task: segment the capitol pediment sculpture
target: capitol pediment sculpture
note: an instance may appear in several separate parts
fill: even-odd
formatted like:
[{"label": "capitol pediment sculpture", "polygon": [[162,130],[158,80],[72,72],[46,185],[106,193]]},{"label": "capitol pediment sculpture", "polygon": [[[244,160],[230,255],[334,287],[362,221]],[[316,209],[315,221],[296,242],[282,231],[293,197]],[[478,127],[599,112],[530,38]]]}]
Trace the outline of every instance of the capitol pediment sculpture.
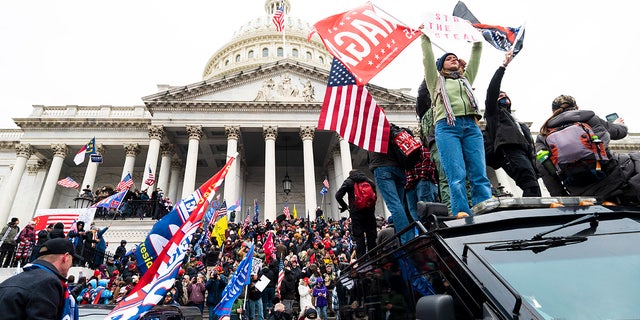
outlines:
[{"label": "capitol pediment sculpture", "polygon": [[308,102],[314,102],[316,98],[315,95],[315,89],[310,80],[303,81],[298,77],[298,83],[294,83],[288,73],[286,73],[277,78],[270,78],[264,81],[261,87],[258,91],[254,100],[255,101],[285,101]]}]

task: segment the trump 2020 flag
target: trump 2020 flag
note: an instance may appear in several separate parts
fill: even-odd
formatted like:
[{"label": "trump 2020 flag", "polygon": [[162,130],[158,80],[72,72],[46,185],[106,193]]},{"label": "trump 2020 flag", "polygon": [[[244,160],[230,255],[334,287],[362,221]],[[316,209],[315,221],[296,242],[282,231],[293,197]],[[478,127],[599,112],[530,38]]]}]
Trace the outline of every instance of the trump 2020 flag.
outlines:
[{"label": "trump 2020 flag", "polygon": [[354,74],[358,85],[364,85],[383,69],[403,51],[410,43],[419,38],[420,31],[403,25],[395,21],[390,21],[376,12],[370,1],[366,4],[349,11],[328,17],[314,24],[314,28],[309,35],[310,39],[314,32],[319,35],[327,50],[344,64],[349,71]]},{"label": "trump 2020 flag", "polygon": [[[228,171],[235,157],[231,157],[223,168],[191,195],[183,200],[175,207],[181,207],[168,215],[179,215],[183,222],[178,225],[164,226],[172,231],[172,235],[169,239],[159,240],[152,236],[150,231],[149,238],[164,243],[154,260],[148,260],[150,268],[148,268],[130,294],[117,304],[115,308],[107,315],[106,319],[138,319],[140,315],[146,312],[156,305],[171,288],[188,250],[193,235],[198,228],[202,226],[202,222],[207,205],[216,193]],[[152,249],[143,243],[137,248],[136,253]]]},{"label": "trump 2020 flag", "polygon": [[215,307],[213,311],[217,316],[230,315],[233,303],[242,292],[245,285],[249,284],[251,279],[250,275],[252,267],[252,263],[254,250],[254,246],[252,242],[248,252],[238,266],[222,293],[222,299]]},{"label": "trump 2020 flag", "polygon": [[382,153],[387,153],[390,131],[390,126],[383,109],[379,107],[364,85],[357,85],[355,79],[338,59],[334,58],[332,64],[327,87],[317,127],[322,130],[334,130],[344,139],[366,150]]},{"label": "trump 2020 flag", "polygon": [[202,217],[204,217],[206,210],[211,199],[204,201],[209,194],[210,190],[216,191],[221,183],[223,182],[230,165],[234,158],[231,158],[223,168],[214,176],[202,185],[189,196],[174,206],[174,209],[157,222],[152,227],[146,239],[138,245],[134,255],[139,271],[144,275],[152,264],[162,251],[166,244],[170,242],[176,231],[183,225],[193,213],[202,210]]}]

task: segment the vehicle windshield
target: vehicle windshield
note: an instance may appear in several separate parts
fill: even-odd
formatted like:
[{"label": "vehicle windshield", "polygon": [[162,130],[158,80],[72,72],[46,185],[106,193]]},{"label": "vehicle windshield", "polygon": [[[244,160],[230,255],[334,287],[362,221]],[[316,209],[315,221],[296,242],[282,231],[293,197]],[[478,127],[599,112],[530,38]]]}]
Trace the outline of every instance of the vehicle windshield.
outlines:
[{"label": "vehicle windshield", "polygon": [[[484,284],[492,287],[487,289],[491,292],[504,292],[504,295],[494,294],[503,306],[509,311],[514,302],[508,301],[510,296],[506,287],[502,287],[498,281],[483,281],[484,277],[495,277],[480,261],[485,261],[533,308],[545,319],[628,319],[637,318],[640,313],[640,253],[640,233],[616,233],[588,237],[588,241],[552,248],[536,253],[531,250],[505,251],[486,250],[487,245],[495,244],[486,242],[470,244],[469,266]],[[482,269],[486,271],[475,272]]]}]

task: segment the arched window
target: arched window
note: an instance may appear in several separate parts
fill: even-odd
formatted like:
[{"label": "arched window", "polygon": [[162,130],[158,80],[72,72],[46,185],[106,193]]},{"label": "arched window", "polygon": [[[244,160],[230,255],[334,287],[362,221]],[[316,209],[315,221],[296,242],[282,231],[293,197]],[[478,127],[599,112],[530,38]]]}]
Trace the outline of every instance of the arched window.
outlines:
[{"label": "arched window", "polygon": [[319,60],[321,64],[322,64],[326,63],[324,61],[324,57],[323,56],[319,56]]},{"label": "arched window", "polygon": [[262,51],[262,57],[268,57],[269,55],[269,49],[267,48],[263,48]]},{"label": "arched window", "polygon": [[238,62],[240,62],[241,58],[242,57],[238,54],[239,55],[236,55],[235,60],[236,64]]},{"label": "arched window", "polygon": [[284,52],[282,47],[278,47],[277,50],[277,57],[283,57],[283,52]]},{"label": "arched window", "polygon": [[306,53],[306,59],[308,60],[312,60],[312,53],[308,51]]},{"label": "arched window", "polygon": [[294,49],[296,48],[292,49],[292,56],[294,57],[298,57],[298,49]]},{"label": "arched window", "polygon": [[252,50],[251,49],[248,53],[248,58],[254,58],[254,51]]},{"label": "arched window", "polygon": [[225,64],[223,65],[228,66],[229,62],[228,58],[226,61],[225,59]]}]

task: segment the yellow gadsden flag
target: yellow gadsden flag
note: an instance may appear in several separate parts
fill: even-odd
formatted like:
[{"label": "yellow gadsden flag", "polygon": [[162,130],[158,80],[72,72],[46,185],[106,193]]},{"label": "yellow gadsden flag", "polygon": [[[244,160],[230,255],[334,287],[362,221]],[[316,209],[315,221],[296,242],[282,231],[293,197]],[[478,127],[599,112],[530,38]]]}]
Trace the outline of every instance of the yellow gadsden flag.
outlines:
[{"label": "yellow gadsden flag", "polygon": [[213,236],[217,239],[218,245],[220,245],[221,246],[224,242],[226,237],[225,236],[225,231],[227,230],[228,226],[227,218],[228,217],[224,216],[218,220],[215,224],[211,234]]},{"label": "yellow gadsden flag", "polygon": [[294,203],[293,210],[293,218],[296,219],[297,219],[297,210],[295,205]]}]

